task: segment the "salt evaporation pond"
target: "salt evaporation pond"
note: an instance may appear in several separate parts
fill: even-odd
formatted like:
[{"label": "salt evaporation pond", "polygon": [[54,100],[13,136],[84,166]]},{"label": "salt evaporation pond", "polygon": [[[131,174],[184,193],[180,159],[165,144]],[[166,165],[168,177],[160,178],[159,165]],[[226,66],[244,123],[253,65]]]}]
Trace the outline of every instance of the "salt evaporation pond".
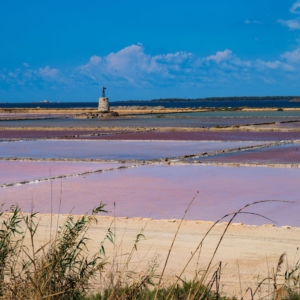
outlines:
[{"label": "salt evaporation pond", "polygon": [[99,170],[105,170],[119,167],[125,164],[115,163],[84,162],[46,162],[12,161],[0,161],[0,184],[14,183],[19,182],[26,180],[33,180],[55,176],[88,172]]},{"label": "salt evaporation pond", "polygon": [[13,119],[32,119],[51,118],[63,118],[67,116],[67,114],[39,114],[21,113],[0,113],[0,120]]},{"label": "salt evaporation pond", "polygon": [[134,131],[136,132],[105,131],[95,130],[97,131],[87,130],[41,130],[6,130],[0,131],[0,139],[24,139],[29,138],[33,139],[48,138],[79,139],[98,139],[121,140],[171,140],[218,141],[275,141],[296,139],[300,139],[300,131],[291,132],[269,131],[239,131],[235,130],[225,131],[214,131],[210,130],[196,131]]},{"label": "salt evaporation pond", "polygon": [[295,117],[300,118],[300,110],[291,110],[275,111],[277,110],[271,111],[272,110],[266,111],[226,111],[218,110],[220,111],[194,112],[188,113],[184,112],[164,114],[163,115],[167,117],[169,116],[172,117],[187,117],[210,118],[265,118],[276,117],[280,118],[285,117]]},{"label": "salt evaporation pond", "polygon": [[237,152],[233,153],[201,158],[196,160],[208,162],[213,162],[230,163],[234,162],[241,163],[250,162],[255,163],[253,162],[262,163],[292,163],[290,164],[296,163],[300,164],[300,144],[287,144],[289,145],[284,145],[273,147],[263,148],[252,150]]},{"label": "salt evaporation pond", "polygon": [[187,141],[183,142],[177,141],[96,141],[42,140],[32,141],[1,142],[0,147],[0,157],[29,158],[61,158],[84,159],[124,160],[136,159],[137,160],[146,160],[186,155],[239,147],[249,146],[259,144],[263,144],[263,142],[197,142]]},{"label": "salt evaporation pond", "polygon": [[[250,167],[230,167],[187,165],[178,166],[156,165],[150,165],[102,173],[96,173],[83,177],[75,177],[62,180],[62,203],[60,211],[65,214],[71,211],[76,214],[81,214],[89,211],[101,202],[106,203],[109,211],[113,214],[114,203],[116,203],[115,216],[166,218],[181,218],[191,199],[199,190],[199,193],[187,215],[187,219],[198,220],[216,220],[225,214],[235,211],[249,202],[269,199],[294,201],[296,203],[284,203],[278,202],[258,204],[246,210],[262,214],[273,219],[280,225],[300,226],[300,200],[299,187],[300,169]],[[0,197],[5,204],[6,208],[15,203],[19,204],[24,211],[30,211],[33,202],[35,211],[49,213],[51,204],[51,186],[49,181],[0,189]],[[52,180],[52,203],[54,212],[58,212],[59,202],[61,191],[61,180]],[[269,223],[271,222],[252,215],[242,214],[235,220],[249,224],[258,224]]]},{"label": "salt evaporation pond", "polygon": [[18,120],[0,121],[0,127],[21,127],[26,128],[30,127],[41,128],[45,127],[56,128],[61,127],[66,128],[70,128],[70,127],[83,129],[84,128],[110,128],[114,127],[119,128],[129,127],[140,128],[171,127],[179,128],[184,127],[194,128],[224,126],[228,126],[252,124],[287,121],[300,119],[300,117],[295,116],[293,117],[282,117],[278,116],[270,117],[236,117],[231,117],[179,117],[167,118],[145,117],[138,116],[132,117],[122,117],[107,119],[75,119],[71,118],[31,120]]},{"label": "salt evaporation pond", "polygon": [[100,134],[105,134],[106,137],[109,134],[116,134],[116,132],[112,131],[101,131],[81,130],[4,130],[0,131],[0,139],[15,139],[30,138],[34,139],[45,138],[56,138],[60,137],[62,138],[67,136],[92,135],[93,133]]},{"label": "salt evaporation pond", "polygon": [[215,141],[280,141],[285,140],[300,139],[300,131],[296,132],[278,132],[272,131],[268,132],[258,131],[259,132],[249,131],[218,131],[207,130],[198,132],[188,131],[170,131],[162,132],[164,131],[138,132],[128,133],[124,132],[119,134],[115,134],[99,136],[84,137],[90,139],[98,139],[121,140],[182,140]]},{"label": "salt evaporation pond", "polygon": [[281,123],[277,124],[278,129],[279,128],[292,129],[299,128],[300,126],[300,122],[288,122],[286,123]]},{"label": "salt evaporation pond", "polygon": [[[263,127],[264,129],[275,130],[280,130],[284,129],[287,130],[291,130],[300,128],[300,121],[295,121],[297,122],[285,122],[281,123],[277,122],[273,124],[256,125],[252,127],[259,129]],[[296,132],[295,130],[294,132]]]}]

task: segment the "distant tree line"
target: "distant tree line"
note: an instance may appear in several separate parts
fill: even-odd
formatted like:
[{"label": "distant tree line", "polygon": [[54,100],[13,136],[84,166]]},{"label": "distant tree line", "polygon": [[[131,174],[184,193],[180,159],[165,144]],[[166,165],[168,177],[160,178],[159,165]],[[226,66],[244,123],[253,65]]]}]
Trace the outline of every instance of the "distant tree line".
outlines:
[{"label": "distant tree line", "polygon": [[176,102],[207,102],[234,101],[269,101],[284,100],[289,101],[295,99],[300,98],[300,96],[235,96],[233,97],[219,97],[197,98],[163,98],[148,100],[130,100],[118,101],[114,101],[114,104],[120,103],[123,104],[125,103],[123,102],[132,103],[158,102],[171,102],[169,103]]},{"label": "distant tree line", "polygon": [[262,101],[287,100],[291,100],[297,98],[299,98],[299,96],[239,96],[235,96],[233,97],[219,97],[199,98],[166,98],[154,99],[150,101],[153,102],[188,102],[186,101],[193,102],[199,102],[203,101],[207,102],[214,101]]}]

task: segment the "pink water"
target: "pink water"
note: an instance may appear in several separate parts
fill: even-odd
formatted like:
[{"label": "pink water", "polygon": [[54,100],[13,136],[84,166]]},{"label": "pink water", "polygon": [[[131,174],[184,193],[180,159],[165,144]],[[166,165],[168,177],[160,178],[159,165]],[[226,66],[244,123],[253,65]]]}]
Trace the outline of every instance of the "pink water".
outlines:
[{"label": "pink water", "polygon": [[93,136],[87,137],[90,139],[99,139],[122,140],[186,140],[190,140],[223,141],[276,141],[296,139],[300,139],[300,132],[283,132],[275,131],[265,132],[261,131],[257,132],[252,131],[236,131],[232,130],[228,131],[214,131],[211,130],[207,131],[192,132],[184,131],[168,131],[164,132],[160,131],[146,132],[138,132],[130,133],[124,132],[120,134],[111,135]]},{"label": "pink water", "polygon": [[257,150],[236,152],[231,154],[216,156],[205,157],[200,159],[201,161],[222,162],[224,163],[229,162],[247,162],[270,163],[300,163],[300,144],[296,144],[292,145],[287,145],[275,147],[256,149]]},{"label": "pink water", "polygon": [[181,156],[190,154],[194,154],[230,148],[241,147],[258,144],[262,144],[266,142],[252,142],[248,141],[242,142],[210,142],[188,141],[183,142],[177,141],[89,141],[76,141],[54,140],[40,140],[38,141],[28,141],[6,142],[1,142],[0,147],[0,157],[17,157],[22,158],[26,157],[33,158],[53,158],[102,159],[115,160],[136,159],[141,160],[156,159],[160,158]]},{"label": "pink water", "polygon": [[[235,141],[276,141],[283,140],[300,139],[300,132],[280,132],[276,131],[266,132],[261,131],[257,132],[245,131],[202,131],[198,132],[176,131],[171,131],[161,132],[157,131],[151,132],[136,132],[132,133],[124,132],[123,133],[111,131],[71,130],[18,130],[0,130],[0,139],[3,138],[9,139],[10,138],[55,138],[57,137],[75,139],[100,139],[123,140],[196,140]],[[96,134],[106,134],[99,136]],[[95,135],[91,134],[95,133]]]},{"label": "pink water", "polygon": [[[277,221],[279,225],[285,225],[300,226],[300,196],[299,191],[300,169],[270,168],[222,167],[193,165],[173,166],[157,165],[159,166],[145,166],[90,175],[89,176],[72,178],[62,180],[62,201],[61,212],[67,213],[73,209],[74,213],[80,214],[89,211],[101,202],[106,203],[108,210],[113,211],[113,203],[116,202],[116,216],[164,218],[181,218],[189,202],[196,193],[200,192],[187,215],[187,219],[202,220],[215,220],[227,213],[234,211],[247,203],[260,200],[270,199],[295,201],[297,203],[265,203],[254,206],[251,211],[262,214]],[[25,211],[29,211],[33,201],[35,211],[50,213],[51,199],[51,188],[50,181],[0,189],[0,196],[1,202],[6,202],[6,208],[17,202]],[[244,214],[235,220],[251,224],[271,223],[258,217]],[[53,207],[57,213],[60,194],[60,180],[53,180]]]},{"label": "pink water", "polygon": [[100,134],[105,134],[106,138],[108,134],[115,134],[115,132],[103,131],[81,130],[0,130],[0,139],[6,138],[4,139],[25,138],[55,138],[59,137],[63,138],[72,137],[77,138],[82,135],[92,135],[93,133]]},{"label": "pink water", "polygon": [[16,161],[0,161],[0,184],[9,183],[19,182],[25,180],[31,180],[60,175],[69,174],[79,173],[89,171],[101,170],[117,167],[123,165],[119,163],[107,163],[87,162],[89,163],[81,162],[38,162]]}]

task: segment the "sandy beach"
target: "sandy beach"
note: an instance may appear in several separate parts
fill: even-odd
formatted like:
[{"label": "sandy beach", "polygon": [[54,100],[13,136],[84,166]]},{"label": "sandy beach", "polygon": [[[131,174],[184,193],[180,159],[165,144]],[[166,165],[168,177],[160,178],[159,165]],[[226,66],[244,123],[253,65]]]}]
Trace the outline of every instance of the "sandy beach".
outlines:
[{"label": "sandy beach", "polygon": [[[282,227],[271,227],[275,225],[267,224],[262,226],[246,225],[239,223],[233,223],[224,238],[212,264],[211,273],[221,260],[222,268],[221,284],[223,293],[227,295],[242,295],[248,287],[255,288],[258,282],[267,276],[277,264],[280,255],[286,251],[288,261],[291,265],[299,259],[299,238],[300,228]],[[141,271],[154,262],[158,264],[156,272],[160,274],[175,233],[181,220],[154,220],[146,218],[117,218],[97,216],[98,224],[93,226],[88,232],[90,240],[88,244],[89,253],[93,254],[99,250],[100,244],[105,236],[110,225],[115,235],[115,247],[107,239],[104,244],[108,261],[112,262],[114,250],[117,254],[117,260],[121,261],[132,248],[137,234],[143,229],[144,238],[139,242],[130,266],[130,270]],[[180,274],[187,262],[205,234],[214,222],[196,221],[184,221],[177,236],[164,277],[164,282],[173,282]],[[205,240],[202,247],[199,262],[197,253],[181,277],[184,280],[192,279],[198,264],[198,268],[205,269],[226,226],[228,223],[220,223],[211,232]],[[41,219],[36,240],[40,246],[49,239],[51,218],[49,214],[38,215]],[[57,225],[61,225],[66,219],[66,215],[53,215],[52,220],[54,231]],[[30,241],[28,236],[24,243],[29,247]],[[266,283],[263,287],[266,291],[268,287]]]}]

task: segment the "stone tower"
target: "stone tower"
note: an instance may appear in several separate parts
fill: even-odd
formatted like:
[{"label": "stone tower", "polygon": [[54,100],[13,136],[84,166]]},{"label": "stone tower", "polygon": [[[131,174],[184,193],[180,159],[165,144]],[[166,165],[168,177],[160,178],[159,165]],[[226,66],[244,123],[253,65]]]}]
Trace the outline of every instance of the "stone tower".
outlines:
[{"label": "stone tower", "polygon": [[106,88],[104,87],[103,87],[102,92],[102,97],[99,98],[98,111],[103,113],[107,113],[110,112],[109,101],[109,99],[105,96],[105,92]]}]

